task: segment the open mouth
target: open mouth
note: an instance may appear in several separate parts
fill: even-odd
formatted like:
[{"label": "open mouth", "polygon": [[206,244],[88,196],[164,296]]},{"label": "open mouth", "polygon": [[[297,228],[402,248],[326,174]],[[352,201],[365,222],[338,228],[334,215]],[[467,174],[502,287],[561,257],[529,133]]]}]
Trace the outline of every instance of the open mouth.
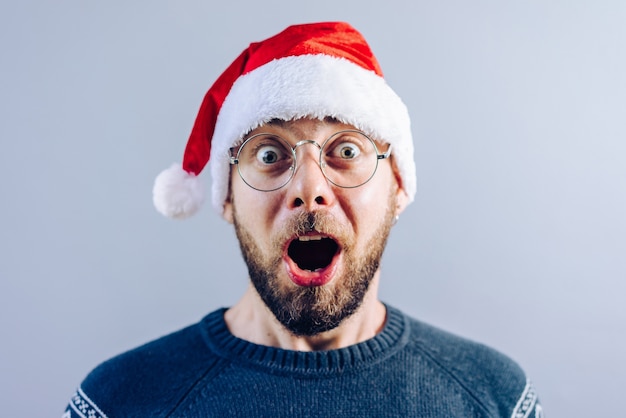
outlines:
[{"label": "open mouth", "polygon": [[287,250],[287,254],[300,269],[307,271],[315,272],[324,269],[330,265],[334,257],[338,253],[339,246],[336,241],[328,237],[320,235],[305,235],[293,240],[289,245]]}]

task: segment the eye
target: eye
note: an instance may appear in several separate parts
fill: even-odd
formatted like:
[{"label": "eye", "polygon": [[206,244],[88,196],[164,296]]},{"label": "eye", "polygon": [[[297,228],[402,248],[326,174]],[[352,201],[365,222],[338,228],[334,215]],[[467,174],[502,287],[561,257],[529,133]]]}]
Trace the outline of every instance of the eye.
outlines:
[{"label": "eye", "polygon": [[256,157],[259,162],[263,164],[267,164],[268,165],[273,164],[281,160],[284,156],[283,152],[280,147],[272,145],[265,145],[258,148],[256,153]]},{"label": "eye", "polygon": [[353,159],[359,156],[360,152],[359,147],[352,143],[346,142],[342,142],[335,147],[335,151],[340,158],[348,160]]}]

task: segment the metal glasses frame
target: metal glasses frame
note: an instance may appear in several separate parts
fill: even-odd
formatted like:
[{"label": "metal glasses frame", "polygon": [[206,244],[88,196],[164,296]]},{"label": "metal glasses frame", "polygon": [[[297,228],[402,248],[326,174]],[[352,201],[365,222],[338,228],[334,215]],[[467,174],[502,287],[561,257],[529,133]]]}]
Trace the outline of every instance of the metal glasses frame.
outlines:
[{"label": "metal glasses frame", "polygon": [[[296,154],[296,149],[302,145],[309,144],[315,145],[319,150],[319,158],[318,162],[321,170],[325,178],[334,185],[341,188],[357,188],[367,183],[376,173],[378,166],[378,161],[387,158],[391,155],[392,148],[390,144],[387,151],[381,154],[378,150],[375,141],[363,132],[358,130],[349,129],[335,132],[331,135],[320,145],[316,141],[305,139],[298,141],[293,147],[283,138],[275,134],[262,132],[251,136],[245,140],[240,146],[230,148],[229,164],[233,165],[237,165],[237,170],[240,177],[244,183],[253,189],[264,192],[269,192],[277,190],[283,187],[289,183],[293,177],[298,167],[298,160]],[[322,151],[328,142],[337,135],[343,133],[356,133],[361,135],[368,139],[373,146],[376,153],[376,165],[371,175],[364,181],[358,185],[350,186],[344,186],[336,183],[328,177],[325,171],[325,164],[322,158]],[[240,152],[248,142],[261,135],[266,135],[276,137],[286,145],[291,151],[294,163],[290,167],[291,173],[284,183],[272,189],[262,189],[253,186],[245,179],[240,170],[239,161]]]}]

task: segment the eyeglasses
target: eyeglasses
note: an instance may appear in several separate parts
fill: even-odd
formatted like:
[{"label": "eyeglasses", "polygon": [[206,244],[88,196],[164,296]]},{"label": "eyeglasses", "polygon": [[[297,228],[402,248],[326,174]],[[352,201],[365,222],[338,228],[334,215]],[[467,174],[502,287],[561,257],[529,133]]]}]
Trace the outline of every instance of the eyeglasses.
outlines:
[{"label": "eyeglasses", "polygon": [[256,134],[246,139],[239,148],[230,148],[230,164],[236,165],[240,176],[247,185],[256,190],[269,192],[276,190],[286,185],[293,177],[297,167],[296,149],[303,145],[310,144],[316,146],[319,150],[319,165],[326,179],[336,186],[344,188],[356,188],[368,182],[375,174],[379,160],[388,158],[391,153],[391,145],[384,154],[379,154],[376,143],[363,132],[356,130],[342,130],[333,134],[320,145],[312,140],[301,140],[293,146],[284,139],[274,134],[264,133]]}]

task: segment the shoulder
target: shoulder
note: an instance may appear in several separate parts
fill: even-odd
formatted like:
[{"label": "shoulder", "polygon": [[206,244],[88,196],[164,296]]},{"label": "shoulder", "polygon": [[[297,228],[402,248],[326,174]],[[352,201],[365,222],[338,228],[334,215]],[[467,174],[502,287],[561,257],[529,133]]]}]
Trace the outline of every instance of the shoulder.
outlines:
[{"label": "shoulder", "polygon": [[198,323],[111,358],[98,366],[85,378],[70,404],[81,404],[85,407],[89,406],[102,416],[123,416],[127,417],[138,416],[165,416],[189,391],[196,382],[200,380],[214,369],[220,360],[208,348],[202,332],[202,323]]},{"label": "shoulder", "polygon": [[453,334],[411,318],[407,318],[411,328],[409,348],[429,364],[434,373],[442,375],[453,385],[491,415],[507,417],[514,416],[516,412],[526,409],[538,408],[537,397],[532,385],[521,367],[509,357],[490,347]]}]

